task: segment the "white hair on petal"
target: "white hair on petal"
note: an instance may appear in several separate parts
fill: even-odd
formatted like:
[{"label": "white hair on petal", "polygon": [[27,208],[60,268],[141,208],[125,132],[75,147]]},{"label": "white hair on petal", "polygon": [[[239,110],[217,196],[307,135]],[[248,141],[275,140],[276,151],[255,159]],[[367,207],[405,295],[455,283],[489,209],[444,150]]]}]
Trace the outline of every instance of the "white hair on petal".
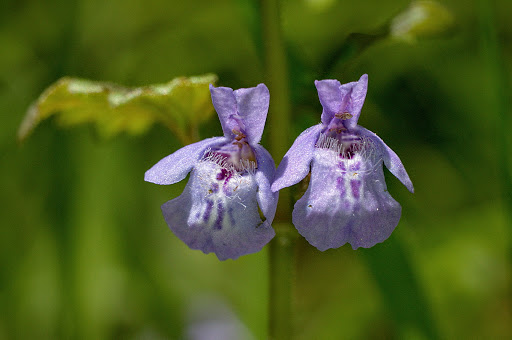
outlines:
[{"label": "white hair on petal", "polygon": [[379,154],[378,153],[377,148],[374,142],[370,137],[366,136],[346,135],[342,135],[341,138],[333,138],[324,133],[321,133],[314,147],[333,151],[334,160],[341,158],[349,159],[352,158],[352,154],[358,154],[364,161],[368,161],[373,163],[378,161]]},{"label": "white hair on petal", "polygon": [[209,147],[204,153],[203,157],[201,161],[214,163],[231,173],[235,176],[237,175],[239,176],[246,172],[251,175],[254,175],[257,167],[256,162],[246,159],[240,159],[238,164],[236,165],[229,161],[229,157],[227,157],[222,154],[215,152],[214,153]]}]

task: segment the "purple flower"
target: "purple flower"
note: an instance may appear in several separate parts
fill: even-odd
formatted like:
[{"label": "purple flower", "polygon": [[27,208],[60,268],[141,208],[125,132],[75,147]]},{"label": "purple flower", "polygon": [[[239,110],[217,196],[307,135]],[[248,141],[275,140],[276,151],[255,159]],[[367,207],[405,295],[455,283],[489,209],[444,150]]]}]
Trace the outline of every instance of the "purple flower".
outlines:
[{"label": "purple flower", "polygon": [[388,238],[398,223],[401,215],[401,206],[388,193],[384,177],[382,163],[413,193],[413,185],[399,158],[377,135],[357,124],[367,91],[367,77],[365,73],[359,81],[341,85],[338,80],[324,80],[315,82],[323,109],[321,119],[322,123],[305,130],[296,140],[278,167],[272,189],[276,191],[300,182],[312,169],[309,186],[303,197],[296,202],[293,212],[293,223],[300,233],[314,246],[323,251],[330,248],[337,248],[348,242],[355,249],[362,247],[368,248]]},{"label": "purple flower", "polygon": [[[183,180],[191,170],[192,172],[188,183],[180,196],[163,204],[161,208],[165,219],[171,230],[192,249],[198,249],[206,253],[214,252],[220,260],[235,259],[242,255],[257,252],[274,237],[275,233],[271,225],[276,210],[278,195],[272,192],[270,187],[275,171],[275,164],[269,152],[258,144],[261,138],[269,105],[269,91],[263,83],[256,87],[232,91],[232,88],[210,86],[212,100],[222,125],[224,136],[209,138],[182,148],[161,160],[145,173],[145,180],[158,184],[172,184]],[[260,218],[260,210],[264,218]]]}]

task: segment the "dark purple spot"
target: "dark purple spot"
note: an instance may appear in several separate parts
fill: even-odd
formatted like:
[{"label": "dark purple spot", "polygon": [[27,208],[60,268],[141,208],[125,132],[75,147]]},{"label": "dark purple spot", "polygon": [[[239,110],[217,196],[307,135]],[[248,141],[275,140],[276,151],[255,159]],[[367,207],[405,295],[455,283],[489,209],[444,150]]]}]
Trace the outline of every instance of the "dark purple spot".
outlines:
[{"label": "dark purple spot", "polygon": [[217,230],[221,230],[222,228],[222,223],[224,216],[224,208],[222,203],[220,202],[218,202],[217,209],[217,217],[213,226],[213,228]]},{"label": "dark purple spot", "polygon": [[352,180],[350,181],[352,192],[353,197],[357,200],[359,200],[360,196],[360,192],[361,182],[360,180]]},{"label": "dark purple spot", "polygon": [[225,178],[229,176],[230,172],[225,169],[223,169],[225,168],[221,169],[221,171],[217,174],[216,179],[220,181],[225,179]]},{"label": "dark purple spot", "polygon": [[356,162],[349,167],[349,171],[359,171],[361,166],[361,162],[357,161],[359,162]]},{"label": "dark purple spot", "polygon": [[213,201],[208,199],[207,201],[206,199],[206,206],[207,204],[203,217],[203,221],[208,222],[209,218],[210,218],[211,212],[213,208]]},{"label": "dark purple spot", "polygon": [[228,174],[226,178],[224,180],[223,186],[223,190],[224,194],[229,195],[230,193],[230,189],[228,185],[228,183],[232,176],[232,173],[230,172],[228,172]]},{"label": "dark purple spot", "polygon": [[344,148],[343,149],[341,153],[338,155],[342,158],[347,159],[352,159],[355,154],[359,151],[357,145],[359,144],[355,143],[351,143],[348,147]]},{"label": "dark purple spot", "polygon": [[346,194],[345,184],[344,182],[344,178],[342,177],[338,177],[336,181],[336,189],[339,190],[341,199],[342,198],[344,198]]},{"label": "dark purple spot", "polygon": [[234,216],[233,211],[233,207],[231,207],[228,209],[228,213],[230,220],[231,225],[234,226],[235,224],[235,220],[233,214]]},{"label": "dark purple spot", "polygon": [[346,171],[345,163],[346,162],[342,161],[338,163],[338,166],[340,170],[345,171]]}]

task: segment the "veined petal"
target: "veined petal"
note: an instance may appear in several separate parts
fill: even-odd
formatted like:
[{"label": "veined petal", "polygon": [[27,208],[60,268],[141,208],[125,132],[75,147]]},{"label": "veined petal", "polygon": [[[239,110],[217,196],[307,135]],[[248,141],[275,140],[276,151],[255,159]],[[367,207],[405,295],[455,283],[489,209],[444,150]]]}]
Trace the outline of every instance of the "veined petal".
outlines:
[{"label": "veined petal", "polygon": [[257,186],[254,176],[250,174],[238,175],[233,173],[226,176],[225,170],[217,164],[209,161],[201,161],[195,167],[191,174],[189,182],[181,196],[162,205],[163,215],[171,230],[192,249],[198,249],[206,253],[214,252],[221,261],[230,258],[235,259],[242,255],[257,252],[274,237],[275,233],[268,221],[262,221],[259,215],[257,201]]},{"label": "veined petal", "polygon": [[330,79],[324,80],[315,80],[315,85],[317,89],[320,102],[323,108],[321,119],[322,123],[327,126],[334,116],[338,111],[341,107],[343,98],[340,89],[341,84],[338,80]]},{"label": "veined petal", "polygon": [[382,168],[382,162],[378,162],[373,168],[359,168],[357,156],[349,160],[342,160],[337,164],[332,162],[333,158],[333,150],[317,149],[312,167],[310,184],[305,194],[295,205],[293,212],[293,222],[298,231],[314,246],[323,251],[330,248],[337,248],[349,242],[355,250],[359,247],[368,248],[388,238],[398,223],[401,215],[401,207],[390,195],[387,191]]},{"label": "veined petal", "polygon": [[227,142],[227,140],[223,137],[213,137],[186,146],[182,148],[162,159],[151,168],[145,172],[144,180],[152,183],[164,185],[173,184],[183,180],[190,171],[203,155],[204,151],[209,148],[217,146]]},{"label": "veined petal", "polygon": [[409,177],[400,159],[396,153],[389,147],[385,143],[382,139],[373,132],[363,127],[359,126],[357,128],[360,133],[369,137],[380,147],[384,163],[390,172],[402,182],[411,193],[414,193],[414,188],[412,182]]},{"label": "veined petal", "polygon": [[234,91],[237,104],[238,112],[243,120],[248,141],[252,145],[258,144],[261,139],[268,111],[270,97],[268,88],[263,84],[259,84],[258,86],[250,88],[242,88]]},{"label": "veined petal", "polygon": [[368,80],[368,74],[363,74],[358,81],[342,85],[340,89],[343,92],[350,92],[350,98],[345,109],[348,113],[349,112],[353,117],[345,121],[345,126],[350,129],[356,126],[364,103],[367,92]]},{"label": "veined petal", "polygon": [[210,90],[211,94],[212,102],[220,120],[224,136],[232,140],[235,136],[232,130],[239,127],[238,126],[235,121],[230,118],[237,115],[237,105],[235,96],[232,89],[227,87],[215,87],[210,84]]},{"label": "veined petal", "polygon": [[254,146],[258,168],[255,174],[255,179],[258,186],[257,199],[260,208],[263,214],[269,223],[272,223],[275,215],[278,199],[278,192],[272,192],[271,187],[275,172],[275,164],[271,156],[266,149],[259,145]]},{"label": "veined petal", "polygon": [[351,118],[345,119],[344,124],[346,128],[354,128],[357,124],[366,95],[367,91],[368,75],[364,73],[357,82],[353,82],[342,84],[337,80],[328,79],[328,80],[315,81],[320,101],[323,107],[322,118],[322,123],[327,126],[331,121],[336,113],[351,113]]},{"label": "veined petal", "polygon": [[280,163],[276,172],[274,183],[272,185],[272,191],[276,192],[281,189],[295,184],[302,180],[310,171],[310,163],[313,157],[315,146],[321,131],[325,127],[321,124],[318,124],[309,128],[301,133],[297,138]]}]

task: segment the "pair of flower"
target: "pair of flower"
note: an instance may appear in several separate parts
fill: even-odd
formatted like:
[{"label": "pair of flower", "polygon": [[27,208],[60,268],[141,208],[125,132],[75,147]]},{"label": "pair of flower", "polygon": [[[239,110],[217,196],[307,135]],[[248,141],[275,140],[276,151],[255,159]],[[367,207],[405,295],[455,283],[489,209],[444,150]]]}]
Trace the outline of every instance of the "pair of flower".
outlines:
[{"label": "pair of flower", "polygon": [[266,149],[259,145],[269,106],[269,92],[264,83],[252,88],[234,90],[224,87],[210,87],[213,104],[219,117],[225,136],[209,138],[182,148],[163,159],[146,172],[144,180],[158,184],[172,184],[183,180],[192,170],[188,184],[180,196],[162,205],[163,215],[171,230],[192,249],[199,249],[206,253],[214,252],[221,261],[258,251],[276,235],[271,225],[274,218],[280,189],[296,184],[311,173],[308,189],[294,207],[292,219],[297,230],[314,246],[322,251],[350,243],[354,249],[362,247],[368,248],[388,238],[400,220],[401,207],[387,191],[381,162],[413,193],[413,185],[399,158],[377,135],[357,124],[367,91],[367,74],[355,82],[341,84],[336,80],[324,80],[315,82],[323,109],[320,124],[311,127],[298,136],[276,170],[273,159]]}]

